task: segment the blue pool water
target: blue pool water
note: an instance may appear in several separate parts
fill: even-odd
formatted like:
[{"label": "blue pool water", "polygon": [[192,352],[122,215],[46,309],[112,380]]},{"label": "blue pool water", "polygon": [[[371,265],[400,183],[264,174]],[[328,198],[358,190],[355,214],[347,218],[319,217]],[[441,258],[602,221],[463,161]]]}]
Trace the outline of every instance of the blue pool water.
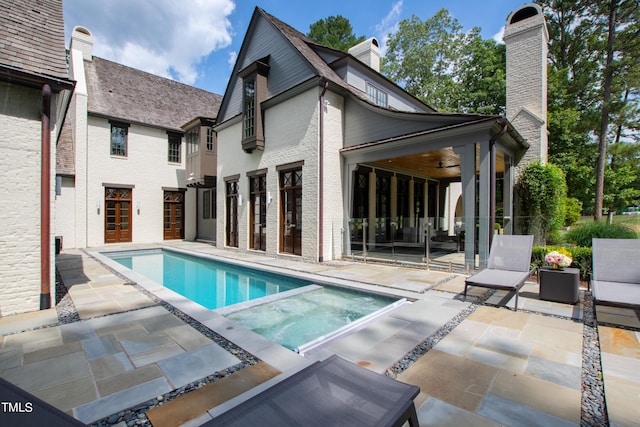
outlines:
[{"label": "blue pool water", "polygon": [[279,275],[238,267],[208,259],[168,251],[156,250],[154,251],[144,251],[106,254],[111,258],[128,268],[196,302],[209,309],[216,309],[286,291],[310,284],[306,281]]},{"label": "blue pool water", "polygon": [[[301,351],[315,347],[319,341],[331,339],[355,325],[404,302],[395,298],[331,286],[320,286],[304,280],[243,267],[171,251],[154,250],[116,253],[107,253],[106,255],[128,268],[210,309],[218,309],[221,314],[257,333],[292,350]],[[286,292],[281,298],[275,294]]]}]

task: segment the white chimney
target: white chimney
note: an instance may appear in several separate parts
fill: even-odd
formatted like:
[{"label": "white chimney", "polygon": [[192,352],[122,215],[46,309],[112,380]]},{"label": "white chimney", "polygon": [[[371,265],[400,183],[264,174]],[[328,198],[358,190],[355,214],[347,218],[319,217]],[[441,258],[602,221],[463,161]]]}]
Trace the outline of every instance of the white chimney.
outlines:
[{"label": "white chimney", "polygon": [[546,164],[548,143],[547,132],[547,71],[548,33],[543,12],[540,6],[533,3],[523,5],[508,16],[503,39],[506,46],[506,117],[526,140],[530,146],[521,163],[521,167],[532,161],[540,161]]},{"label": "white chimney", "polygon": [[368,66],[378,72],[380,72],[380,61],[381,53],[378,41],[373,37],[348,49],[348,53]]},{"label": "white chimney", "polygon": [[73,28],[71,40],[70,50],[75,49],[79,50],[82,54],[84,60],[90,61],[92,60],[93,38],[91,32],[86,28],[81,26],[77,26]]}]

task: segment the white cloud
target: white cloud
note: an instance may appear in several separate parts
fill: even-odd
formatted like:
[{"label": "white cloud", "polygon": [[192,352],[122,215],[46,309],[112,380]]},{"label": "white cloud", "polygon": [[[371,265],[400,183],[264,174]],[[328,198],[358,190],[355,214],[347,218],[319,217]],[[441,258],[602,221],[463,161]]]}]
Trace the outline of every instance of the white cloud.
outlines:
[{"label": "white cloud", "polygon": [[502,44],[504,43],[503,39],[505,28],[505,26],[502,26],[499,32],[493,35],[493,41],[494,39],[497,43]]},{"label": "white cloud", "polygon": [[394,33],[399,29],[399,19],[402,12],[403,0],[397,0],[394,4],[393,2],[391,9],[388,13],[375,27],[376,37],[380,43],[381,54],[384,56],[386,52],[387,42],[389,38],[389,34]]},{"label": "white cloud", "polygon": [[235,51],[231,51],[229,54],[228,61],[229,69],[232,70],[235,65],[235,63],[237,59],[237,52]]},{"label": "white cloud", "polygon": [[80,25],[89,29],[94,36],[94,55],[165,77],[169,77],[188,84],[193,84],[198,77],[197,66],[210,53],[230,45],[231,41],[231,24],[228,18],[235,8],[235,0],[113,0],[105,1],[63,0],[67,41],[74,26]]}]

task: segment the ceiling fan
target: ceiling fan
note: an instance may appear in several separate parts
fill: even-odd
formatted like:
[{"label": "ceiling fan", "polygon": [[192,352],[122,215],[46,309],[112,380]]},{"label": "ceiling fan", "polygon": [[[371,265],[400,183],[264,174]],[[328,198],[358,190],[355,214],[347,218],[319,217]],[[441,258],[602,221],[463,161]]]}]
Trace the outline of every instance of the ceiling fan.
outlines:
[{"label": "ceiling fan", "polygon": [[439,161],[438,166],[438,168],[442,169],[443,168],[452,168],[461,166],[459,164],[449,165],[443,165],[442,161]]}]

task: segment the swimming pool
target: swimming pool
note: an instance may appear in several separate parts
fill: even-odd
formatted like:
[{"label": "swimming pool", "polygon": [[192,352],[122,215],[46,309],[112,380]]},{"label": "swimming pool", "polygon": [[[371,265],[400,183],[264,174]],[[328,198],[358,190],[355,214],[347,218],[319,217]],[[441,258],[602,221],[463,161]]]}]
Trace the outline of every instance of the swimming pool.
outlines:
[{"label": "swimming pool", "polygon": [[261,271],[244,268],[212,260],[159,249],[150,251],[135,251],[107,253],[105,255],[132,270],[164,286],[209,309],[215,309],[291,290],[311,284],[307,281]]},{"label": "swimming pool", "polygon": [[257,333],[294,351],[303,352],[329,341],[373,317],[377,317],[403,303],[404,299],[347,289],[256,269],[242,267],[219,261],[166,250],[157,249],[148,251],[135,251],[102,253],[120,264],[160,284],[205,307],[211,309]]}]

